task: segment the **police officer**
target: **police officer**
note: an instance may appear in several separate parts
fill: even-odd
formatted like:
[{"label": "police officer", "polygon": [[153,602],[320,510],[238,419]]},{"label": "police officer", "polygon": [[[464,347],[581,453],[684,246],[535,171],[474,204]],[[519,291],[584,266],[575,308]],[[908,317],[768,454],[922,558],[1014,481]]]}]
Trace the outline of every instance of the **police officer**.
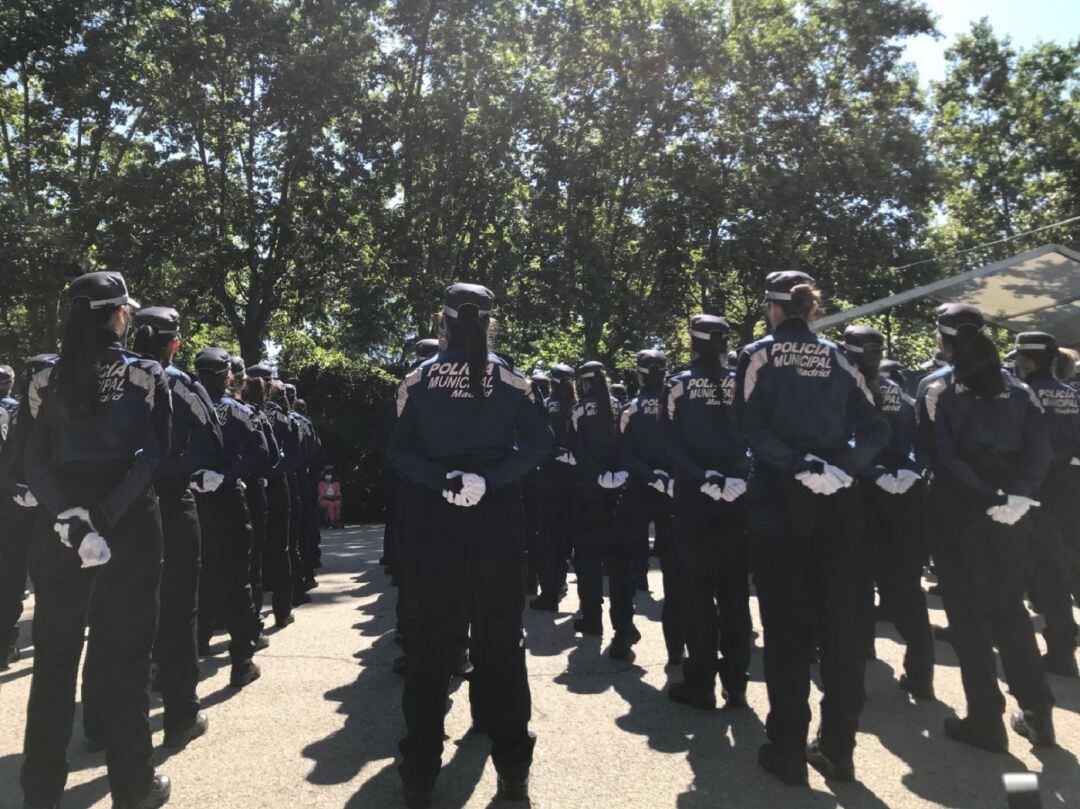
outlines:
[{"label": "police officer", "polygon": [[231,380],[231,365],[229,353],[218,347],[202,349],[194,361],[197,373],[214,406],[223,437],[224,452],[213,470],[223,478],[215,488],[197,489],[197,501],[202,533],[203,561],[199,595],[198,638],[201,654],[208,655],[215,617],[222,609],[231,639],[229,650],[232,665],[229,684],[241,689],[258,678],[261,672],[252,659],[259,641],[260,629],[252,599],[250,577],[252,530],[245,493],[245,479],[250,479],[267,465],[269,450],[249,408],[227,393]]},{"label": "police officer", "polygon": [[1057,358],[1058,346],[1054,336],[1041,332],[1026,332],[1016,336],[1016,368],[1018,375],[1035,393],[1041,403],[1050,437],[1053,454],[1048,475],[1035,497],[1042,505],[1033,512],[1031,539],[1032,565],[1029,580],[1034,586],[1033,598],[1040,606],[1045,619],[1044,638],[1048,649],[1043,661],[1047,672],[1074,678],[1079,676],[1076,662],[1077,628],[1073,613],[1071,579],[1075,580],[1079,574],[1067,546],[1068,539],[1080,523],[1076,502],[1080,475],[1080,397],[1075,389],[1054,377],[1052,370]]},{"label": "police officer", "polygon": [[882,601],[906,645],[904,672],[899,681],[900,686],[917,698],[933,699],[934,648],[926,601],[921,581],[927,554],[923,541],[922,524],[923,483],[922,471],[914,457],[915,402],[898,384],[880,373],[884,342],[881,332],[869,326],[856,325],[846,328],[842,347],[846,356],[858,369],[869,386],[876,405],[890,423],[890,441],[875,460],[872,470],[859,481],[863,497],[865,519],[863,568],[858,612],[867,659],[874,659],[875,630],[874,587],[876,580]]},{"label": "police officer", "polygon": [[960,666],[968,707],[967,717],[949,716],[945,721],[945,733],[955,740],[995,752],[1006,752],[1009,741],[1001,718],[1006,705],[999,688],[994,645],[999,651],[1008,683],[1022,710],[1011,718],[1014,730],[1038,746],[1053,746],[1052,697],[1043,672],[1031,620],[1023,604],[1027,563],[1026,538],[1031,521],[1028,515],[1049,468],[1052,453],[1041,406],[1031,389],[1003,370],[993,341],[969,322],[956,328],[952,336],[951,369],[933,378],[926,390],[923,404],[933,432],[935,453],[934,488],[938,490],[940,529],[935,557],[943,588],[951,638]]},{"label": "police officer", "polygon": [[23,406],[31,379],[34,374],[55,362],[56,354],[42,354],[25,361],[20,383],[20,402],[7,395],[2,408],[10,417],[7,438],[0,453],[0,670],[5,670],[18,659],[18,622],[22,614],[27,576],[27,560],[37,514],[37,500],[26,484],[24,461],[26,445],[34,425],[29,405]]},{"label": "police officer", "polygon": [[275,446],[278,454],[275,465],[265,474],[267,482],[267,534],[264,549],[264,569],[263,588],[272,592],[272,608],[277,628],[283,628],[295,621],[292,613],[294,592],[290,544],[292,499],[288,471],[301,451],[297,424],[288,416],[282,383],[274,379],[272,369],[267,365],[259,363],[245,370],[250,378],[261,380],[269,388],[269,397],[265,404],[265,414],[271,426],[275,443],[267,447]]},{"label": "police officer", "polygon": [[407,734],[400,746],[403,756],[400,768],[409,806],[428,806],[440,765],[446,697],[455,650],[456,618],[463,603],[472,604],[473,641],[484,662],[477,670],[484,680],[476,685],[483,696],[501,798],[527,801],[527,783],[535,737],[527,730],[531,710],[521,618],[524,601],[523,561],[524,521],[519,480],[553,448],[550,434],[533,402],[529,382],[486,349],[494,295],[482,286],[456,283],[447,290],[442,320],[447,342],[447,349],[409,374],[398,390],[398,416],[389,445],[389,459],[404,478],[411,512],[407,536],[402,537],[405,579],[416,600],[416,618],[411,622],[404,702]]},{"label": "police officer", "polygon": [[154,774],[148,708],[150,656],[158,614],[158,594],[162,557],[162,530],[157,498],[151,485],[157,466],[169,452],[171,404],[167,381],[159,363],[125,351],[120,345],[131,321],[131,301],[123,277],[114,271],[83,274],[70,284],[67,295],[70,305],[58,362],[35,373],[27,396],[34,425],[24,458],[28,485],[43,506],[30,552],[30,571],[35,585],[34,660],[21,781],[28,808],[57,806],[67,778],[66,749],[71,736],[77,670],[88,616],[89,640],[83,679],[89,681],[84,692],[101,707],[101,728],[114,807],[160,807],[170,798],[169,778]]},{"label": "police officer", "polygon": [[[209,724],[197,695],[198,674],[197,627],[201,535],[193,488],[212,490],[223,481],[219,474],[210,470],[223,453],[222,438],[210,399],[204,388],[172,363],[180,344],[180,315],[173,307],[150,307],[136,312],[133,350],[159,362],[164,368],[173,404],[171,449],[157,469],[154,481],[161,511],[164,551],[158,629],[153,656],[158,669],[157,681],[164,705],[165,746],[180,749],[205,732]],[[95,711],[108,710],[108,705],[96,707]]]},{"label": "police officer", "polygon": [[[526,580],[526,593],[530,596],[537,596],[539,592],[540,576],[540,531],[542,505],[539,490],[539,469],[534,469],[523,478],[522,485],[526,516],[526,551],[527,557]],[[533,395],[538,408],[546,415],[545,403],[551,392],[550,378],[542,372],[535,372],[530,379]]]},{"label": "police officer", "polygon": [[[643,350],[636,355],[636,369],[639,392],[622,411],[620,418],[620,443],[621,465],[631,476],[619,498],[615,520],[615,549],[609,564],[614,567],[631,564],[626,555],[648,545],[650,522],[655,525],[656,545],[659,552],[664,579],[664,597],[662,624],[670,664],[682,662],[684,639],[682,608],[682,589],[677,571],[672,533],[671,475],[668,471],[668,425],[666,391],[667,357],[661,350]],[[621,623],[629,623],[633,616],[633,589],[628,573],[612,574],[610,581],[613,615],[622,611]],[[621,659],[629,656],[629,647],[622,644],[637,636],[637,631],[616,636],[610,651],[612,658]]]},{"label": "police officer", "polygon": [[268,567],[266,546],[268,533],[269,504],[267,498],[268,480],[281,464],[281,452],[276,439],[272,422],[266,410],[267,390],[267,379],[248,376],[245,369],[245,381],[240,400],[251,409],[253,419],[267,443],[268,459],[263,468],[258,471],[253,479],[247,481],[246,497],[253,528],[253,546],[251,572],[252,598],[256,613],[260,618],[263,605],[264,573]]},{"label": "police officer", "polygon": [[314,572],[321,567],[321,534],[319,526],[318,485],[319,477],[326,462],[326,456],[318,430],[308,414],[306,401],[298,397],[293,401],[294,411],[300,420],[308,438],[307,445],[306,465],[303,471],[301,484],[304,503],[303,554],[305,561],[305,587],[310,590],[318,586]]},{"label": "police officer", "polygon": [[575,370],[570,366],[559,362],[550,369],[552,392],[544,403],[549,426],[553,433],[556,446],[555,452],[540,465],[537,478],[537,487],[540,517],[537,567],[540,580],[540,595],[530,602],[530,608],[540,611],[557,612],[560,601],[566,590],[569,557],[575,544],[576,459],[572,450],[573,443],[571,414],[578,398],[575,383]]},{"label": "police officer", "polygon": [[628,402],[630,398],[628,392],[626,385],[622,383],[613,383],[610,387],[611,396],[617,403],[619,409],[621,410]]},{"label": "police officer", "polygon": [[[887,443],[889,429],[861,375],[834,344],[814,334],[808,327],[820,304],[812,277],[797,270],[768,275],[763,306],[772,334],[747,346],[740,358],[737,383],[744,436],[754,455],[747,496],[749,546],[764,629],[764,666],[770,706],[766,729],[769,742],[759,750],[759,764],[789,784],[805,784],[807,760],[830,779],[854,780],[853,747],[863,700],[863,661],[854,620],[862,523],[859,493],[851,487],[854,475],[864,471]],[[819,736],[807,747],[811,603],[819,641],[824,695]]]},{"label": "police officer", "polygon": [[[293,446],[285,451],[285,472],[288,477],[289,510],[288,515],[288,560],[293,572],[293,606],[298,607],[311,603],[311,597],[308,593],[306,567],[303,561],[303,497],[300,477],[307,467],[310,448],[307,435],[301,422],[293,411],[293,404],[296,400],[296,388],[278,379],[270,391],[271,401],[278,403],[293,429]],[[289,388],[293,389],[290,396]]]},{"label": "police officer", "polygon": [[[677,543],[685,591],[687,651],[683,681],[673,684],[668,694],[671,700],[703,709],[716,708],[714,684],[718,675],[728,707],[745,707],[749,664],[752,645],[745,519],[745,496],[748,471],[745,443],[739,432],[734,404],[735,373],[726,365],[729,325],[722,317],[705,314],[692,318],[689,333],[691,349],[690,368],[671,379],[667,407],[672,430],[669,449],[675,480],[675,516]],[[718,656],[718,637],[722,660]]]},{"label": "police officer", "polygon": [[[576,462],[576,505],[578,528],[575,536],[574,559],[581,615],[573,624],[576,633],[602,636],[603,580],[603,563],[605,556],[611,556],[615,539],[613,521],[619,491],[630,477],[621,467],[617,441],[619,405],[610,393],[605,367],[600,361],[590,361],[579,367],[577,373],[582,395],[571,411],[571,430],[572,454]],[[636,628],[626,622],[626,608],[617,609],[612,603],[611,621],[617,636],[616,647],[627,648],[639,639]],[[623,592],[623,584],[616,579],[623,575],[623,566],[618,564],[610,571],[616,578],[612,585],[612,591]]]}]

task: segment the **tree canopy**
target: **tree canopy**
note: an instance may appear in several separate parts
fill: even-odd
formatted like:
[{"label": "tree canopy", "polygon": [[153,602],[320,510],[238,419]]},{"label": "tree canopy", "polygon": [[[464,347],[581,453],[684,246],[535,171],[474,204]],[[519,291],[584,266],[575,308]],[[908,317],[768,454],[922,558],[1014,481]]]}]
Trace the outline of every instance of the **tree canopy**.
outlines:
[{"label": "tree canopy", "polygon": [[[770,270],[801,266],[817,277],[833,307],[870,300],[1033,243],[1016,241],[951,261],[922,261],[1080,214],[1080,42],[1019,51],[982,21],[950,46],[947,78],[926,88],[902,53],[906,38],[934,32],[934,17],[916,0],[202,0],[11,0],[0,9],[0,354],[13,359],[55,346],[61,292],[75,275],[93,269],[123,270],[140,300],[180,308],[190,342],[221,341],[256,362],[272,341],[286,367],[396,361],[408,337],[429,335],[443,285],[459,279],[485,283],[498,294],[502,347],[524,365],[598,357],[618,366],[640,347],[684,348],[687,318],[700,310],[726,314],[744,340],[761,331],[760,282]],[[1051,234],[1056,241],[1076,241],[1076,227]],[[898,341],[911,360],[924,345]],[[918,309],[896,314],[917,324]]]}]

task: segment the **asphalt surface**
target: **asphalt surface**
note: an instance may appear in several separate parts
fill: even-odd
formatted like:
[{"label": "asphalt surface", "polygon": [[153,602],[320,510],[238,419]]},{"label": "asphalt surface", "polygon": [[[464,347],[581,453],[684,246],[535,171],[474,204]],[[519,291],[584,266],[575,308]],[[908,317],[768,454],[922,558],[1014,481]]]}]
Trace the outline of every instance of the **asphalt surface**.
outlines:
[{"label": "asphalt surface", "polygon": [[[1041,773],[1044,807],[1080,807],[1080,681],[1050,678],[1057,700],[1058,749],[1036,751],[1010,731],[1011,754],[998,756],[962,747],[943,737],[942,721],[951,708],[964,709],[959,674],[951,646],[938,642],[937,703],[912,703],[895,684],[904,652],[891,625],[879,624],[878,656],[867,668],[867,698],[856,755],[860,784],[829,784],[812,771],[810,789],[783,787],[755,765],[767,708],[759,651],[754,656],[748,710],[703,712],[670,703],[663,691],[677,672],[667,671],[659,620],[660,573],[655,566],[649,578],[654,594],[638,594],[639,626],[643,635],[634,664],[613,662],[605,655],[610,629],[603,640],[575,638],[571,626],[576,601],[571,594],[559,615],[527,613],[534,731],[539,735],[531,787],[533,806],[549,809],[595,809],[611,807],[745,808],[756,807],[873,809],[940,806],[968,809],[1005,806],[1000,775],[1025,770]],[[241,692],[229,687],[225,636],[215,638],[213,658],[204,662],[200,693],[212,724],[208,734],[174,756],[159,747],[155,760],[175,784],[171,806],[178,809],[375,808],[403,806],[394,759],[403,728],[400,706],[401,680],[390,669],[399,648],[393,641],[395,591],[380,566],[381,528],[368,527],[324,534],[324,567],[312,604],[297,610],[297,623],[273,636],[270,648],[258,656],[264,677]],[[487,738],[468,733],[467,688],[454,688],[446,726],[448,736],[436,807],[494,807],[495,781]],[[32,658],[28,625],[23,628],[24,660],[0,676],[0,808],[21,807],[18,773]],[[103,754],[86,754],[79,711],[69,751],[71,772],[62,806],[69,809],[110,806]],[[161,742],[161,709],[155,700],[152,717],[156,744]],[[933,623],[946,624],[939,598],[931,598]],[[816,724],[818,692],[812,696]]]}]

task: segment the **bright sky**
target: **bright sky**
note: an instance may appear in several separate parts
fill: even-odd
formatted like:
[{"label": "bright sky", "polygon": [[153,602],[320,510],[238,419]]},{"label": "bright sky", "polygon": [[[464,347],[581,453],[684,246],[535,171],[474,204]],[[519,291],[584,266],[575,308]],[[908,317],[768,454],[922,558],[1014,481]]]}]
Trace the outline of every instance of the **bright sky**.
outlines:
[{"label": "bright sky", "polygon": [[938,80],[944,76],[945,66],[944,52],[956,35],[969,29],[972,22],[986,15],[997,34],[1010,36],[1015,46],[1026,47],[1041,41],[1066,42],[1080,38],[1080,0],[923,0],[938,16],[938,29],[944,34],[944,38],[935,40],[929,37],[920,37],[912,41],[908,48],[908,58],[918,66],[923,81]]}]

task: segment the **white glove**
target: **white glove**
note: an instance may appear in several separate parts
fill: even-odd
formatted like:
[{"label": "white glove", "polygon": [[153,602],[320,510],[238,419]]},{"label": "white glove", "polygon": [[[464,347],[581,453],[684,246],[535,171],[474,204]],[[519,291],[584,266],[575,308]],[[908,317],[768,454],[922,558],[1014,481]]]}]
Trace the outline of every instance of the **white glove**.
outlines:
[{"label": "white glove", "polygon": [[1008,495],[1008,500],[1006,504],[992,507],[987,510],[987,514],[996,522],[1007,525],[1012,525],[1022,519],[1031,508],[1041,506],[1040,502],[1026,497],[1015,495]]},{"label": "white glove", "polygon": [[66,510],[57,515],[54,530],[62,543],[72,549],[72,540],[80,529],[87,529],[87,533],[96,531],[91,521],[89,511],[82,507],[74,507]]},{"label": "white glove", "polygon": [[804,459],[809,462],[823,464],[823,470],[820,474],[807,470],[797,474],[795,478],[816,494],[828,496],[833,494],[841,489],[849,487],[853,481],[852,477],[838,467],[830,464],[818,457],[808,453]]},{"label": "white glove", "polygon": [[20,507],[31,508],[38,506],[38,501],[31,491],[26,486],[20,486],[20,490],[18,494],[14,495],[13,499]]},{"label": "white glove", "polygon": [[260,483],[263,489],[267,489],[268,487],[268,480],[265,478],[261,478]]},{"label": "white glove", "polygon": [[224,476],[217,472],[207,469],[203,469],[196,472],[192,475],[192,479],[191,488],[198,493],[210,493],[216,491],[222,484],[224,480]]},{"label": "white glove", "polygon": [[722,493],[723,500],[727,502],[733,502],[745,494],[747,490],[747,484],[745,480],[738,478],[726,477]]},{"label": "white glove", "polygon": [[723,497],[723,488],[718,483],[706,483],[701,485],[700,491],[715,501],[720,501]]},{"label": "white glove", "polygon": [[486,492],[487,485],[486,481],[482,476],[471,473],[467,473],[463,475],[463,486],[456,499],[454,504],[466,507],[473,506],[480,502]]},{"label": "white glove", "polygon": [[111,551],[105,539],[99,534],[94,531],[85,536],[78,550],[78,554],[82,561],[82,569],[103,565],[111,559]]},{"label": "white glove", "polygon": [[237,479],[237,485],[241,492],[246,492],[247,486],[245,482],[241,479]]},{"label": "white glove", "polygon": [[909,469],[901,469],[896,474],[895,478],[896,482],[897,494],[904,494],[910,490],[922,477],[916,472]]},{"label": "white glove", "polygon": [[486,491],[486,482],[484,478],[478,475],[455,470],[446,474],[448,482],[461,477],[461,489],[456,491],[452,486],[443,490],[443,495],[447,502],[460,507],[470,507],[476,505],[484,495]]},{"label": "white glove", "polygon": [[625,471],[618,471],[616,472],[606,472],[598,477],[598,485],[606,489],[616,489],[622,487],[625,483],[629,476],[629,473]]},{"label": "white glove", "polygon": [[562,463],[572,466],[576,466],[577,462],[575,456],[569,451],[565,451],[555,458],[556,461]]},{"label": "white glove", "polygon": [[1076,457],[1075,457],[1070,460],[1069,465],[1072,466],[1080,466],[1080,458]]},{"label": "white glove", "polygon": [[897,477],[890,473],[884,473],[875,480],[877,486],[887,493],[895,495],[899,493],[898,482]]},{"label": "white glove", "polygon": [[666,494],[670,497],[674,497],[674,481],[668,473],[664,470],[654,468],[653,473],[656,477],[650,485],[653,488],[662,494]]}]

